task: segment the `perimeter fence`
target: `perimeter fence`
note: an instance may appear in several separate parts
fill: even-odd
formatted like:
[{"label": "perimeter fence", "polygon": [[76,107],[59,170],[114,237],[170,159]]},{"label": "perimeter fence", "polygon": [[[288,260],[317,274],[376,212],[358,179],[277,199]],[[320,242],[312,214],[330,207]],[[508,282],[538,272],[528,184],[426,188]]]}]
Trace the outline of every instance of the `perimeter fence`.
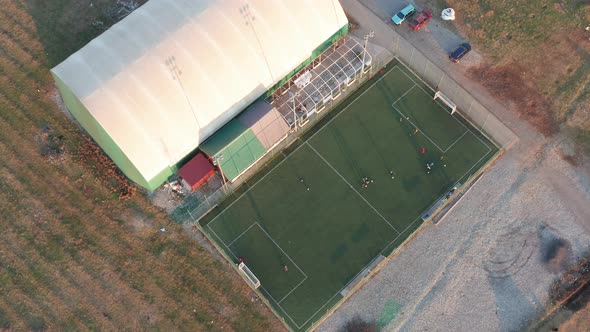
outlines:
[{"label": "perimeter fence", "polygon": [[396,35],[392,50],[400,62],[405,65],[433,89],[433,93],[438,90],[451,99],[457,106],[458,112],[483,134],[500,148],[505,149],[509,147],[517,140],[517,136],[500,120],[486,108],[482,104],[441,69],[431,62],[425,55],[397,33],[392,30],[392,34]]},{"label": "perimeter fence", "polygon": [[[518,140],[517,136],[499,119],[493,114],[449,75],[435,64],[422,52],[401,35],[391,23],[390,16],[387,16],[378,9],[372,8],[377,3],[371,0],[355,0],[360,7],[347,13],[365,29],[374,31],[375,37],[373,42],[391,51],[399,61],[412,71],[433,89],[433,95],[435,90],[439,90],[456,104],[460,114],[476,128],[480,130],[487,138],[503,150],[508,148]],[[350,8],[355,7],[353,1],[351,0]]]},{"label": "perimeter fence", "polygon": [[388,52],[384,50],[382,52],[373,55],[372,63],[368,70],[364,74],[357,77],[354,82],[341,91],[340,95],[336,99],[332,99],[325,104],[325,109],[321,112],[315,112],[305,119],[305,124],[292,130],[279,142],[242,173],[234,181],[226,183],[216,190],[207,192],[199,191],[193,192],[186,196],[183,203],[177,208],[184,211],[175,211],[174,214],[177,215],[181,212],[185,211],[196,226],[200,228],[201,226],[198,222],[201,218],[223,201],[227,197],[233,194],[238,195],[246,190],[257,182],[259,178],[255,175],[265,168],[272,168],[279,161],[287,156],[285,150],[296,141],[305,133],[314,127],[314,125],[330,113],[331,110],[344,101],[364,83],[374,76],[375,72],[393,60],[393,56]]},{"label": "perimeter fence", "polygon": [[367,28],[376,28],[376,33],[387,34],[380,44],[391,52],[393,56],[387,52],[382,52],[374,56],[369,72],[358,78],[336,99],[328,101],[324,111],[315,113],[309,116],[305,125],[289,132],[287,136],[232,182],[225,184],[215,191],[192,193],[185,199],[185,203],[179,209],[185,210],[196,225],[200,227],[197,221],[229,196],[236,193],[238,189],[242,192],[246,190],[258,180],[256,176],[263,168],[272,167],[272,163],[285,157],[285,149],[294,143],[300,136],[311,128],[335,107],[375,74],[375,71],[381,68],[395,58],[430,87],[434,96],[435,91],[440,91],[457,105],[458,113],[502,150],[507,149],[519,139],[500,119],[493,114],[443,70],[433,63],[419,50],[393,29],[385,21],[377,21]]}]

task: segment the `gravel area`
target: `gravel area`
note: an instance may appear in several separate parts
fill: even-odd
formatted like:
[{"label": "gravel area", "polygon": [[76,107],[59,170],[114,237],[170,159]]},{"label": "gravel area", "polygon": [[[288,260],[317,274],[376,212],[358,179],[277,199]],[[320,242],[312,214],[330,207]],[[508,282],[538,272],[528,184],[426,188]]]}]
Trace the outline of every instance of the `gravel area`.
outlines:
[{"label": "gravel area", "polygon": [[[318,331],[337,331],[353,316],[358,315],[367,320],[378,320],[384,317],[384,308],[393,301],[402,307],[394,319],[384,326],[385,331],[402,331],[507,331],[522,330],[539,317],[549,305],[549,288],[567,265],[588,254],[590,239],[590,184],[587,165],[573,166],[561,157],[572,152],[571,142],[560,135],[546,139],[510,110],[510,106],[497,101],[478,82],[468,81],[462,74],[464,66],[451,75],[502,120],[519,136],[520,141],[502,156],[483,176],[471,191],[440,225],[428,225],[387,263],[384,268],[319,326]],[[370,21],[384,20],[354,0],[341,0],[345,10],[361,25],[360,34]],[[444,69],[449,68],[444,55],[446,48],[417,38],[411,42],[427,54]],[[451,28],[421,37],[426,40],[437,34],[453,34]],[[373,41],[386,47],[387,38],[376,36]],[[561,248],[566,248],[558,256],[555,251]],[[554,262],[556,254],[561,261]]]}]

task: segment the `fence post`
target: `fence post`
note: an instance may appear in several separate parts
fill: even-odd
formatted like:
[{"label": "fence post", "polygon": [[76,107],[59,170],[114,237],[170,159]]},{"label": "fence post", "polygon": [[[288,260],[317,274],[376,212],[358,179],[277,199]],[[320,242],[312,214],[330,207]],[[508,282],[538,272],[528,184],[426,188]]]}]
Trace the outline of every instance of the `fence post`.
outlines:
[{"label": "fence post", "polygon": [[[474,99],[471,99],[471,102],[468,109],[466,113],[469,114],[470,114],[470,110],[472,109],[472,106],[474,102]],[[472,115],[471,117],[473,118]]]},{"label": "fence post", "polygon": [[187,213],[188,213],[192,221],[195,222],[195,220],[190,210],[191,209],[187,209]]},{"label": "fence post", "polygon": [[436,87],[437,90],[440,90],[440,87],[445,76],[444,72],[443,71],[440,79],[439,82]]},{"label": "fence post", "polygon": [[488,114],[486,118],[480,128],[480,132],[481,131],[483,132],[484,130],[483,129],[489,118],[491,114],[489,111]]}]

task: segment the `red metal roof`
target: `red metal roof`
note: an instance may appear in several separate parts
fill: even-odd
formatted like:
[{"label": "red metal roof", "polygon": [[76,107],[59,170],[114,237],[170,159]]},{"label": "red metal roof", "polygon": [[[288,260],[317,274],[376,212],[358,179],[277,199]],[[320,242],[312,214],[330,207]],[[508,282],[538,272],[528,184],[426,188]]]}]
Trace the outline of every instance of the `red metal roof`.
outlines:
[{"label": "red metal roof", "polygon": [[190,161],[180,168],[178,172],[181,177],[190,185],[192,189],[196,189],[206,181],[210,177],[215,173],[215,168],[211,163],[203,154],[199,153],[192,159]]}]

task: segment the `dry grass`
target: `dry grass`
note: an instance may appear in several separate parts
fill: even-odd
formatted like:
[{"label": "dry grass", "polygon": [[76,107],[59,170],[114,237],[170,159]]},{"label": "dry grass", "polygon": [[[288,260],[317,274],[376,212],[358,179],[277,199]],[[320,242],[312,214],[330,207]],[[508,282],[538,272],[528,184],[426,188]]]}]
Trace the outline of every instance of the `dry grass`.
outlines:
[{"label": "dry grass", "polygon": [[[0,329],[25,330],[206,330],[278,330],[283,327],[260,301],[250,301],[253,294],[227,265],[214,259],[161,211],[151,206],[143,193],[135,194],[103,155],[78,127],[61,113],[51,99],[55,91],[48,69],[100,32],[89,23],[104,13],[101,8],[112,4],[116,1],[94,1],[99,9],[81,8],[87,1],[67,0],[0,0],[0,156],[0,214],[3,230],[0,240]],[[166,227],[166,232],[159,232],[160,227]]]},{"label": "dry grass", "polygon": [[541,132],[547,136],[553,135],[558,129],[556,121],[551,111],[553,104],[549,99],[542,95],[538,94],[534,87],[524,80],[519,73],[523,72],[514,65],[508,66],[482,66],[470,70],[471,75],[478,78],[480,82],[490,90],[496,97],[513,102],[520,116],[532,124]]},{"label": "dry grass", "polygon": [[[565,0],[557,2],[546,0],[517,0],[513,1],[499,0],[466,1],[448,0],[448,4],[459,12],[457,22],[459,28],[472,42],[479,51],[485,53],[488,64],[472,73],[478,80],[480,75],[485,74],[484,84],[493,91],[500,92],[500,96],[513,102],[517,111],[546,135],[554,133],[557,127],[551,122],[562,123],[572,127],[572,122],[581,123],[577,119],[586,115],[580,113],[578,105],[584,105],[589,100],[588,87],[590,83],[590,33],[583,28],[590,24],[590,5],[587,1]],[[575,126],[584,131],[590,131],[590,124]]]},{"label": "dry grass", "polygon": [[559,331],[566,332],[590,331],[590,319],[588,319],[590,316],[590,301],[588,301],[586,305],[582,308],[575,312],[568,320],[558,327]]}]

